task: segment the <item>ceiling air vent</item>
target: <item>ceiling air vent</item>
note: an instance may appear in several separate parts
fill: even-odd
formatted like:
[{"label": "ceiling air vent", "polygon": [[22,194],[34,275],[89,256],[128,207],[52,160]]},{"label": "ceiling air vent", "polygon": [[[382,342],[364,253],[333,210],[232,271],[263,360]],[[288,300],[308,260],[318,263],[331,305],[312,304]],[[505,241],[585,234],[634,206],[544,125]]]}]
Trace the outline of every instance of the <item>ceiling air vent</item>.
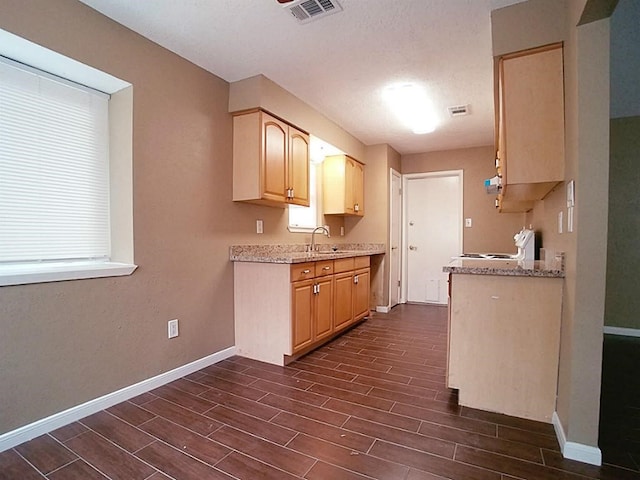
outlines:
[{"label": "ceiling air vent", "polygon": [[451,117],[464,116],[469,114],[470,113],[470,109],[469,105],[455,105],[457,106],[452,106],[448,107],[448,110]]},{"label": "ceiling air vent", "polygon": [[336,0],[295,0],[295,1],[287,3],[283,5],[300,24],[305,24],[338,12],[342,11],[342,8]]}]

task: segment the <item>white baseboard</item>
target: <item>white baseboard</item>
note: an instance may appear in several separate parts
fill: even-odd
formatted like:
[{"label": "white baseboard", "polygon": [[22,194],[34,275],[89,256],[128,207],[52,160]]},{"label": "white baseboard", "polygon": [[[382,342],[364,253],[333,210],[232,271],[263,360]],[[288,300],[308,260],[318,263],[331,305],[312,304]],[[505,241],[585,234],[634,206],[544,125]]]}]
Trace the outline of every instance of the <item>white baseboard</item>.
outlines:
[{"label": "white baseboard", "polygon": [[602,462],[602,454],[600,448],[573,442],[567,441],[566,436],[557,412],[554,412],[552,418],[552,423],[564,457],[570,459],[598,466],[601,466]]},{"label": "white baseboard", "polygon": [[1,435],[0,436],[0,453],[27,441],[122,402],[216,363],[234,355],[237,349],[233,346],[202,358],[172,370],[97,398],[55,414]]},{"label": "white baseboard", "polygon": [[607,334],[635,337],[640,337],[640,329],[626,328],[620,327],[604,326],[604,333]]},{"label": "white baseboard", "polygon": [[376,306],[376,312],[381,313],[389,313],[391,309],[391,308],[387,306]]}]

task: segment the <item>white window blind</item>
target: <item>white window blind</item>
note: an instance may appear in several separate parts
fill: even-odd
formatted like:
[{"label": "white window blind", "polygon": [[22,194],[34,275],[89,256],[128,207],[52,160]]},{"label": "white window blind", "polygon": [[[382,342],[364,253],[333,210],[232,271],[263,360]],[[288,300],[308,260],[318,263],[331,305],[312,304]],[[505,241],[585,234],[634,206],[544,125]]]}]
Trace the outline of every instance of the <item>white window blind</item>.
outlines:
[{"label": "white window blind", "polygon": [[0,59],[0,263],[57,261],[64,260],[108,259],[110,254],[108,115],[108,95],[66,81],[4,59]]}]

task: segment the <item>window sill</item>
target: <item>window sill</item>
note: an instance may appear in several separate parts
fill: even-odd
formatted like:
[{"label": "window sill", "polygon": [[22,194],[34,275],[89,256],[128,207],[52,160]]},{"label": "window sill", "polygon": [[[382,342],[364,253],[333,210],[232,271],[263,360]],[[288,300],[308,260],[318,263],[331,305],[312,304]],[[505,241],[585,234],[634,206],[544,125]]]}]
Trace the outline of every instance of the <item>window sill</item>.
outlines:
[{"label": "window sill", "polygon": [[289,225],[288,228],[289,232],[294,233],[312,233],[313,231],[316,227],[293,226]]},{"label": "window sill", "polygon": [[110,262],[58,262],[54,263],[48,263],[24,265],[0,265],[0,286],[20,285],[38,283],[73,280],[131,275],[137,266],[133,264]]}]

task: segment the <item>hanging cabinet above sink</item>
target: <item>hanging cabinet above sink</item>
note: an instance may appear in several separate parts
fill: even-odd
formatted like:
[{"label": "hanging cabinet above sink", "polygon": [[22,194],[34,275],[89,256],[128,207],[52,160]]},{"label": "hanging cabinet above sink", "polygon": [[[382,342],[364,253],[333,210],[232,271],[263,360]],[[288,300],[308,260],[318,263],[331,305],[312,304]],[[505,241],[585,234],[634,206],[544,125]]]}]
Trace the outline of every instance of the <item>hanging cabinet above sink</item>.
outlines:
[{"label": "hanging cabinet above sink", "polygon": [[309,135],[284,121],[262,110],[254,110],[233,115],[233,200],[278,207],[283,207],[289,204],[309,206]]}]

